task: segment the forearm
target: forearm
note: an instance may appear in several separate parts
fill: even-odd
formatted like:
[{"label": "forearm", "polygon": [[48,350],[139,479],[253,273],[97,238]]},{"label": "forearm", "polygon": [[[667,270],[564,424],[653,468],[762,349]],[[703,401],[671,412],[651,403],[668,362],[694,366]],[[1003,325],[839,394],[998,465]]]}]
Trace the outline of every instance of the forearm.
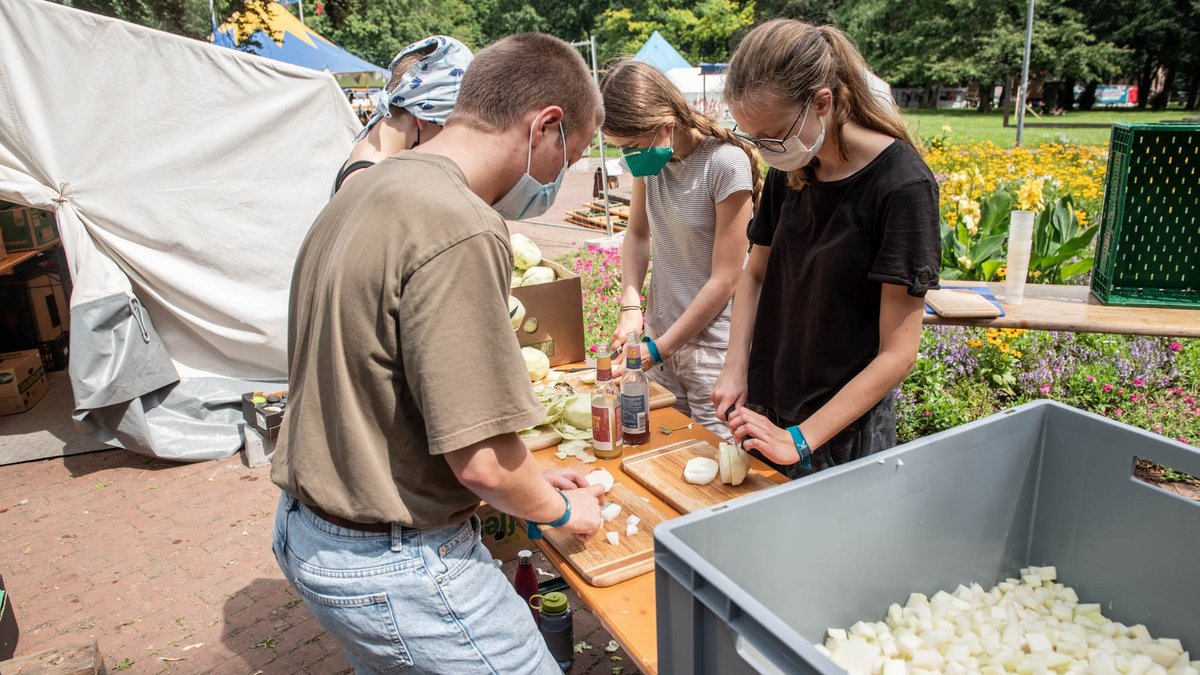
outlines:
[{"label": "forearm", "polygon": [[712,277],[704,284],[692,302],[679,318],[660,336],[655,339],[656,345],[664,357],[675,352],[697,335],[721,313],[728,303],[736,284],[734,278],[719,278]]},{"label": "forearm", "polygon": [[734,298],[729,342],[726,358],[726,367],[745,369],[748,364],[749,354],[762,286],[762,280],[749,273],[743,273],[740,278]]},{"label": "forearm", "polygon": [[562,516],[566,509],[563,497],[548,482],[533,457],[516,434],[509,433],[494,437],[471,447],[449,453],[446,459],[462,484],[498,510],[523,519],[538,522],[553,522]]},{"label": "forearm", "polygon": [[649,237],[628,230],[621,246],[621,273],[622,283],[621,306],[641,306],[642,301],[641,290],[644,284],[649,265],[650,247]]},{"label": "forearm", "polygon": [[827,442],[868,411],[900,384],[912,369],[913,356],[891,352],[881,352],[857,375],[841,388],[835,396],[800,425],[801,432],[811,448],[817,448]]}]

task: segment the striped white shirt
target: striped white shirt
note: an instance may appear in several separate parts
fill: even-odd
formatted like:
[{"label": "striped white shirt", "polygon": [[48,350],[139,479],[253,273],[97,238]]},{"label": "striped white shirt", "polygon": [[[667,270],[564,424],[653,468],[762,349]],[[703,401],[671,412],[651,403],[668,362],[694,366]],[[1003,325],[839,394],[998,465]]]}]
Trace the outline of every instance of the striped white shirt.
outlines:
[{"label": "striped white shirt", "polygon": [[[652,265],[646,321],[651,335],[660,336],[676,321],[693,301],[710,276],[715,233],[715,205],[736,192],[753,190],[750,159],[742,149],[712,137],[706,137],[693,152],[682,160],[669,162],[658,175],[645,178],[646,194],[646,211],[651,233]],[[693,344],[709,347],[727,348],[732,308],[731,300],[708,326],[689,341]]]}]

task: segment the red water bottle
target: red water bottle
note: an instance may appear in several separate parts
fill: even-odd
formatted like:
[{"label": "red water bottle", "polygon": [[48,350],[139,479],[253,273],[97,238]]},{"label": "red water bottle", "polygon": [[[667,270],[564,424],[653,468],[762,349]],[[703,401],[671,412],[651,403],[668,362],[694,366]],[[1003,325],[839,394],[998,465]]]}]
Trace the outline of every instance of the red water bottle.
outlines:
[{"label": "red water bottle", "polygon": [[532,552],[528,550],[521,550],[518,554],[518,565],[514,579],[514,587],[518,594],[529,608],[536,624],[540,618],[538,610],[529,606],[530,599],[539,593],[537,576],[532,564]]}]

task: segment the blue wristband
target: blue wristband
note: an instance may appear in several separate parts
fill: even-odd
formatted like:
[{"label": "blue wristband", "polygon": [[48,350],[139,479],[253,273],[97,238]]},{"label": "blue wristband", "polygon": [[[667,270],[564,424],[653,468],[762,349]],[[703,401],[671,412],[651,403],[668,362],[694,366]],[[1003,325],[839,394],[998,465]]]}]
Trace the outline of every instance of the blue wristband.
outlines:
[{"label": "blue wristband", "polygon": [[652,360],[656,365],[660,365],[664,362],[662,358],[655,342],[647,336],[644,336],[641,341],[646,344]]},{"label": "blue wristband", "polygon": [[[544,523],[545,526],[552,527],[558,527],[564,525],[569,521],[572,512],[570,502],[566,495],[560,490],[556,490],[564,500],[565,506],[565,512],[560,518],[552,522]],[[527,521],[527,536],[532,540],[537,540],[542,538],[538,523],[534,521]]]},{"label": "blue wristband", "polygon": [[798,425],[786,428],[792,438],[799,455],[799,462],[801,467],[807,470],[812,468],[811,459],[811,450]]}]

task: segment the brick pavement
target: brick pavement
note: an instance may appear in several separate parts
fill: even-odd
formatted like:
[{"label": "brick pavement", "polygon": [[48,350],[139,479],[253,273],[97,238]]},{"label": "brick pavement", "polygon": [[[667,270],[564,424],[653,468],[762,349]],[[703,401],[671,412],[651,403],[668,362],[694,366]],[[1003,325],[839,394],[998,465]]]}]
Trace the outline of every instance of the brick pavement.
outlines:
[{"label": "brick pavement", "polygon": [[[21,628],[18,656],[92,637],[97,638],[110,672],[151,673],[203,673],[324,674],[350,672],[339,646],[326,635],[280,574],[269,547],[277,491],[268,479],[268,467],[248,469],[238,457],[196,464],[178,464],[115,450],[0,467],[0,568]],[[576,615],[576,638],[595,646],[579,656],[571,672],[610,675],[614,666],[626,666],[625,675],[636,673],[622,651],[615,662],[602,650],[610,637],[586,609]],[[571,594],[572,607],[579,607],[578,598]],[[129,669],[115,669],[128,659]]]}]

